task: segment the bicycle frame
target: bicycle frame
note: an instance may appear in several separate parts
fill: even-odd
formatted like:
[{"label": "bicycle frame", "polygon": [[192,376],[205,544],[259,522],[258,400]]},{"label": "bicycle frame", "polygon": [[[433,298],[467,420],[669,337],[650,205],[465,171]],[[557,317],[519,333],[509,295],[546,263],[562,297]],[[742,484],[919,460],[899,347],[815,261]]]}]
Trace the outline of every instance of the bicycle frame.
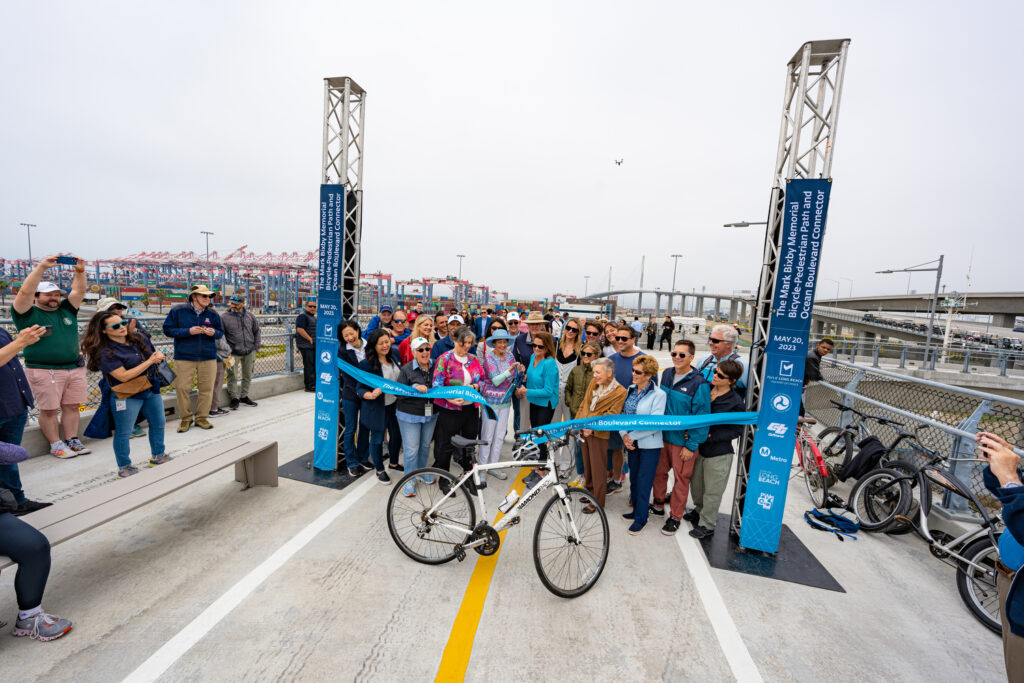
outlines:
[{"label": "bicycle frame", "polygon": [[796,447],[795,445],[797,459],[801,469],[804,469],[801,446],[804,443],[808,444],[820,473],[824,478],[829,476],[827,468],[817,443],[810,431],[803,425],[799,425],[797,434]]}]

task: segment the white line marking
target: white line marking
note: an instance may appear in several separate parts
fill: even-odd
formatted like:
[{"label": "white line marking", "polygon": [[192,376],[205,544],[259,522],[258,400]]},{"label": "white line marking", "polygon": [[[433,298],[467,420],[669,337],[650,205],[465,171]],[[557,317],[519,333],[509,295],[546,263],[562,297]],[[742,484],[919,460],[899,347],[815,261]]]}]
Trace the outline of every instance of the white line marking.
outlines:
[{"label": "white line marking", "polygon": [[763,680],[727,609],[721,594],[715,584],[703,551],[699,546],[699,542],[686,534],[677,534],[676,539],[684,559],[720,645],[735,678],[742,683],[759,683]]},{"label": "white line marking", "polygon": [[356,487],[345,497],[304,528],[228,590],[124,679],[126,683],[138,683],[154,681],[160,676],[269,577],[377,484],[376,480],[371,477]]}]

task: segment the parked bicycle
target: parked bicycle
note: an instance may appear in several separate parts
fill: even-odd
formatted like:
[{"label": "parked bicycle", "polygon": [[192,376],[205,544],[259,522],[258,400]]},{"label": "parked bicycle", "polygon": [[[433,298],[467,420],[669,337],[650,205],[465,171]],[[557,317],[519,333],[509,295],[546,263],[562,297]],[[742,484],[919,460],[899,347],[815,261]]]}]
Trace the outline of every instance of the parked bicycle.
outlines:
[{"label": "parked bicycle", "polygon": [[[424,564],[441,564],[456,559],[463,561],[469,549],[487,557],[497,552],[501,542],[500,532],[521,522],[522,511],[550,487],[554,493],[541,510],[536,523],[533,540],[533,557],[536,570],[543,584],[554,594],[564,598],[579,597],[595,585],[606,565],[610,535],[606,516],[593,493],[561,483],[571,471],[572,457],[564,469],[559,468],[557,455],[580,438],[580,430],[569,430],[563,437],[547,440],[549,459],[542,462],[537,439],[549,438],[544,429],[517,431],[512,461],[481,465],[472,462],[465,453],[487,442],[455,436],[451,442],[463,455],[456,460],[470,466],[460,478],[439,468],[425,468],[407,473],[394,488],[387,504],[387,522],[392,537],[400,549],[411,558]],[[492,525],[485,521],[478,522],[477,505],[481,520],[489,519],[483,494],[488,470],[535,467],[545,475],[520,497],[514,488],[497,507],[505,515]],[[411,498],[401,494],[404,484],[414,481],[415,495]]]},{"label": "parked bicycle", "polygon": [[[905,437],[898,431],[906,425],[898,421],[878,415],[870,415],[830,399],[831,404],[839,410],[841,415],[849,412],[854,416],[850,423],[843,427],[828,427],[819,434],[818,441],[822,455],[832,472],[837,473],[853,458],[855,444],[872,435],[868,422],[874,422],[897,429],[897,439],[888,447],[888,451],[898,450]],[[906,437],[913,437],[912,433],[907,432]]]},{"label": "parked bicycle", "polygon": [[798,417],[797,436],[795,448],[798,465],[803,474],[805,484],[812,502],[815,508],[825,508],[829,502],[829,487],[831,477],[830,466],[823,457],[816,440],[807,426],[817,424],[815,419],[803,417]]},{"label": "parked bicycle", "polygon": [[[905,523],[923,538],[934,556],[957,569],[956,582],[961,599],[980,622],[996,633],[1001,633],[1000,608],[996,585],[996,563],[998,559],[998,516],[992,517],[966,485],[950,471],[939,466],[946,459],[934,450],[919,447],[930,457],[918,465],[904,464],[914,470],[910,473],[902,469],[882,468],[869,473],[858,481],[851,494],[850,507],[860,518],[864,530],[881,530],[894,523]],[[931,488],[932,484],[968,499],[983,519],[978,526],[955,538],[942,532],[932,532],[927,524],[931,508]],[[912,489],[916,486],[919,499],[918,511],[915,520],[911,509],[914,502]]]}]

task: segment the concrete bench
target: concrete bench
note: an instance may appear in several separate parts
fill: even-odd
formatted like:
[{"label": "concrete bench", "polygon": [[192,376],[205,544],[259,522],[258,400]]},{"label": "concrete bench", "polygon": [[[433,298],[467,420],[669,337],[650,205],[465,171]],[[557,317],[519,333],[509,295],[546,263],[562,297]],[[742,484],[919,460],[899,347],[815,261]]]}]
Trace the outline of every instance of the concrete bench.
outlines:
[{"label": "concrete bench", "polygon": [[[242,489],[254,486],[278,486],[278,442],[251,442],[237,437],[223,440],[177,458],[166,464],[141,470],[137,475],[115,481],[20,518],[45,534],[52,547],[167,495],[231,465],[235,466],[235,480],[245,485]],[[0,555],[0,570],[14,564],[9,558]]]}]

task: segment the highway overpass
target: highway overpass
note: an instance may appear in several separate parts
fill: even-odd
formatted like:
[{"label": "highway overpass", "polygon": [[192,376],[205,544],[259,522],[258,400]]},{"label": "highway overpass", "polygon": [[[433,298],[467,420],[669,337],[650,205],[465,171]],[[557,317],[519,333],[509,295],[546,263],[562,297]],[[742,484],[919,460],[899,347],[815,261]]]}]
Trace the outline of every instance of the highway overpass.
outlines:
[{"label": "highway overpass", "polygon": [[[887,295],[846,298],[818,298],[816,304],[861,311],[927,312],[932,298],[930,293],[905,295]],[[971,314],[993,315],[993,326],[1012,329],[1018,316],[1024,317],[1024,292],[997,292],[993,293],[966,293],[968,309],[964,309]]]}]

